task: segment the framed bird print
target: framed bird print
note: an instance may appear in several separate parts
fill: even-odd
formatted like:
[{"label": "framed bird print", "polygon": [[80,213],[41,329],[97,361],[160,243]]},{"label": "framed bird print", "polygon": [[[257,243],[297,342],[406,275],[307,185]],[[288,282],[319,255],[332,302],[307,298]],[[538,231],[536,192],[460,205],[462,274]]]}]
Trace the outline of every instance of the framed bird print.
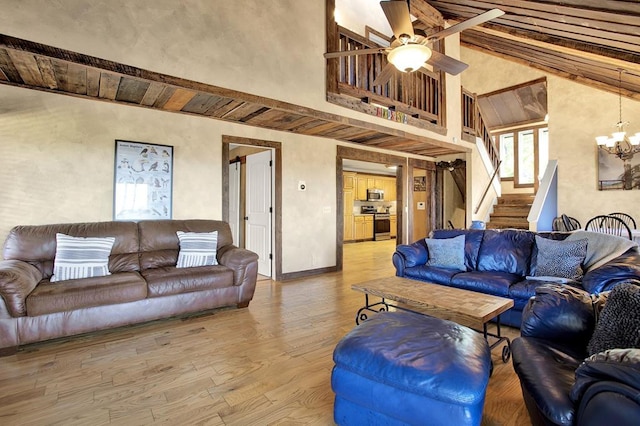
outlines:
[{"label": "framed bird print", "polygon": [[114,203],[113,218],[117,220],[172,219],[172,198],[173,150],[172,146],[120,140],[115,140],[114,188]]}]

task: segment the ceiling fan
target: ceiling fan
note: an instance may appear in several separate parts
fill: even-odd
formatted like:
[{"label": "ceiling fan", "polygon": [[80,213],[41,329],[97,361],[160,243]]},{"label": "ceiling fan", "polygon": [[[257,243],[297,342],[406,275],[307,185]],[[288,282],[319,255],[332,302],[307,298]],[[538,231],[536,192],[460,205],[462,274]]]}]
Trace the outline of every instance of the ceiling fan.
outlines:
[{"label": "ceiling fan", "polygon": [[469,65],[431,49],[429,45],[448,36],[488,21],[504,14],[501,9],[493,9],[461,22],[443,30],[430,35],[416,34],[411,21],[408,0],[391,0],[379,2],[394,34],[390,46],[382,48],[370,48],[344,51],[330,52],[324,54],[324,58],[334,58],[348,56],[381,53],[387,54],[388,61],[374,81],[372,85],[382,85],[388,82],[394,73],[394,68],[404,72],[412,72],[421,68],[426,63],[452,75],[456,75],[465,70]]}]

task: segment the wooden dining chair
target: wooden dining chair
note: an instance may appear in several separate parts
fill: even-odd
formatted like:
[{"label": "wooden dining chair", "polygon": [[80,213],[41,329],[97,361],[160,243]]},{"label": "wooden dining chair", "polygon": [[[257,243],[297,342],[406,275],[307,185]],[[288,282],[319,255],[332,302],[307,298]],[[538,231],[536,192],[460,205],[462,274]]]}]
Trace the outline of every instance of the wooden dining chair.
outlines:
[{"label": "wooden dining chair", "polygon": [[621,219],[632,229],[637,229],[636,224],[636,223],[633,217],[628,214],[620,212],[615,212],[613,213],[609,213],[609,216],[612,216],[617,217]]},{"label": "wooden dining chair", "polygon": [[624,237],[632,240],[632,234],[628,225],[620,218],[608,215],[599,215],[590,219],[585,226],[585,230],[595,232],[599,232]]},{"label": "wooden dining chair", "polygon": [[580,229],[581,225],[577,219],[570,217],[564,214],[560,216],[555,218],[552,224],[552,230],[557,231],[568,232]]}]

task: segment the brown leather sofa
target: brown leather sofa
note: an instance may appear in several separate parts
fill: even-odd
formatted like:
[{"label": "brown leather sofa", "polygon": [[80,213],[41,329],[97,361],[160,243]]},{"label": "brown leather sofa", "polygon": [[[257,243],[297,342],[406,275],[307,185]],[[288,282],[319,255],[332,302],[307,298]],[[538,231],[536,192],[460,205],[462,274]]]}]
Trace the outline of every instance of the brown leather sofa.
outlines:
[{"label": "brown leather sofa", "polygon": [[[0,262],[0,352],[6,354],[14,352],[20,345],[212,309],[227,306],[247,307],[254,294],[257,277],[257,254],[234,246],[229,225],[225,222],[212,220],[164,220],[132,222],[103,222],[30,226],[17,226],[11,230],[5,242],[3,253],[4,260]],[[76,237],[116,237],[108,260],[111,275],[50,283],[56,251],[56,232]],[[218,230],[217,258],[219,265],[188,268],[176,268],[179,249],[179,242],[176,232],[210,232]]]}]

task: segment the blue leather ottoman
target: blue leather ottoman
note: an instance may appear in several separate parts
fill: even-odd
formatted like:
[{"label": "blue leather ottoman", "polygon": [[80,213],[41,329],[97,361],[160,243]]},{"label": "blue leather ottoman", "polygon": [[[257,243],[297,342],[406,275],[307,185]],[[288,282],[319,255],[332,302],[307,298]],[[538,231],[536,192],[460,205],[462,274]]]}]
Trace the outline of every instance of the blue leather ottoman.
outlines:
[{"label": "blue leather ottoman", "polygon": [[333,358],[335,363],[331,379],[332,388],[335,393],[334,420],[338,425],[398,425],[409,424],[432,425],[479,425],[481,421],[486,389],[492,366],[490,350],[482,334],[452,322],[409,312],[383,312],[375,315],[352,330],[339,342],[334,351]]}]

